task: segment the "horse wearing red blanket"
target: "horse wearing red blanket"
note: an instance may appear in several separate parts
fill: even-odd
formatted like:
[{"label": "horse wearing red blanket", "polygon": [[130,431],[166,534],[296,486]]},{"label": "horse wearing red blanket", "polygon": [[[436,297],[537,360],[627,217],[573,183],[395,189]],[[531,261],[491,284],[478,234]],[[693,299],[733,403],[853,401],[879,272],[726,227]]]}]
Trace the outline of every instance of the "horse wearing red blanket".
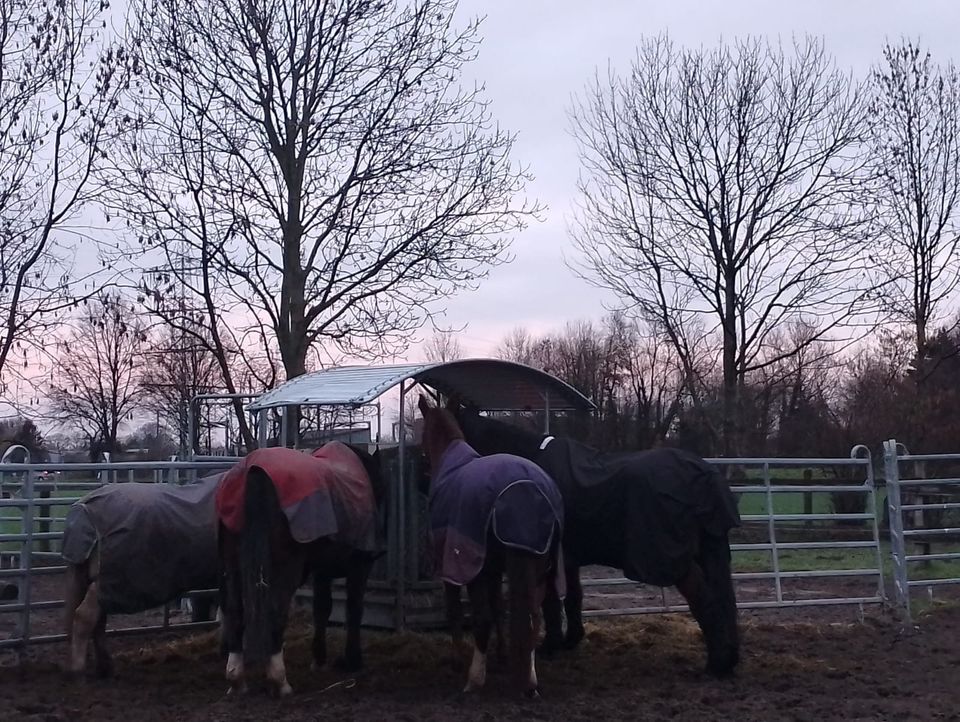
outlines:
[{"label": "horse wearing red blanket", "polygon": [[219,527],[219,549],[224,572],[221,587],[224,643],[228,653],[226,676],[232,689],[245,689],[244,662],[267,662],[266,677],[276,693],[284,696],[292,692],[286,676],[283,654],[283,639],[293,594],[312,572],[314,588],[313,606],[315,629],[312,654],[317,667],[326,663],[326,628],[332,608],[332,579],[345,577],[347,590],[346,614],[347,634],[345,655],[336,663],[341,670],[356,670],[362,666],[360,639],[364,595],[372,563],[382,552],[378,543],[375,487],[380,488],[379,457],[338,442],[332,442],[310,454],[281,447],[254,450],[225,475],[217,491],[216,505]]}]

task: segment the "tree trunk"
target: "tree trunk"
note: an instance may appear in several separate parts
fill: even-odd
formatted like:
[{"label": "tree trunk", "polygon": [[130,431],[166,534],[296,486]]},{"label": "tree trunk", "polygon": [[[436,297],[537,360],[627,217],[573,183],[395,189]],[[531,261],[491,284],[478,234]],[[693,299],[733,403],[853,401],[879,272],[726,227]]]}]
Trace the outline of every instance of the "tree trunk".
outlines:
[{"label": "tree trunk", "polygon": [[739,430],[738,392],[739,382],[736,360],[737,344],[736,321],[736,272],[728,269],[725,275],[725,288],[723,334],[723,393],[722,446],[724,455],[730,457],[736,454],[739,444],[738,434]]}]

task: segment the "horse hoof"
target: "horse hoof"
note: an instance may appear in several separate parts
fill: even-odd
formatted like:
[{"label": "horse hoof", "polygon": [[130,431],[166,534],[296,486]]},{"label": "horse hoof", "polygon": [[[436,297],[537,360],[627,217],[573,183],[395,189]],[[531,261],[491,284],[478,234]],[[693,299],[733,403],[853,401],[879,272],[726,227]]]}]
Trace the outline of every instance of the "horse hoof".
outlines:
[{"label": "horse hoof", "polygon": [[551,658],[564,648],[564,645],[554,640],[545,640],[537,649],[537,656],[545,658]]},{"label": "horse hoof", "polygon": [[227,694],[229,696],[234,696],[245,695],[248,690],[246,683],[240,684],[232,684],[228,687]]},{"label": "horse hoof", "polygon": [[524,692],[524,699],[532,701],[538,701],[542,699],[541,695],[538,688],[529,689]]},{"label": "horse hoof", "polygon": [[568,634],[564,639],[562,646],[564,650],[570,651],[576,648],[585,636],[582,630],[574,634]]},{"label": "horse hoof", "polygon": [[727,649],[722,652],[711,655],[708,655],[707,669],[708,673],[721,678],[732,676],[739,661],[739,651],[734,647],[733,649]]},{"label": "horse hoof", "polygon": [[334,663],[334,668],[340,672],[357,672],[363,668],[362,658],[354,658],[345,656],[337,658]]}]

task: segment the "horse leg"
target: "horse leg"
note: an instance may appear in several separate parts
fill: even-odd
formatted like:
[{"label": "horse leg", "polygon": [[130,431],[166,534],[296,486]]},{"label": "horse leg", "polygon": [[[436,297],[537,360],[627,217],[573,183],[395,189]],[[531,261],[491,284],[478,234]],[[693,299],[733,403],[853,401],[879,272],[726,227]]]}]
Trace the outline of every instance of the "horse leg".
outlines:
[{"label": "horse leg", "polygon": [[458,650],[461,648],[463,641],[463,608],[461,596],[461,587],[444,581],[443,585],[444,589],[445,607],[448,625],[454,647]]},{"label": "horse leg", "polygon": [[580,576],[580,567],[575,564],[566,564],[565,569],[567,591],[564,603],[567,621],[567,630],[563,648],[570,650],[575,648],[585,636],[582,613],[583,601],[583,591]]},{"label": "horse leg", "polygon": [[93,644],[95,656],[95,665],[96,673],[99,678],[108,678],[113,676],[113,663],[106,644],[106,628],[107,616],[101,609],[93,633]]},{"label": "horse leg", "polygon": [[332,610],[332,579],[315,568],[313,583],[313,604],[314,634],[312,646],[312,651],[314,667],[318,669],[323,667],[326,663],[327,658],[326,639],[326,630]]},{"label": "horse leg", "polygon": [[[490,607],[490,592],[488,586],[491,582],[491,570],[485,567],[478,576],[468,586],[468,595],[471,607],[474,647],[473,655],[464,692],[469,692],[482,688],[486,679],[486,660],[492,625],[492,611]],[[488,555],[488,565],[491,560]]]},{"label": "horse leg", "polygon": [[552,656],[564,646],[562,613],[563,603],[560,599],[555,585],[548,585],[545,594],[543,606],[543,615],[545,631],[544,640],[539,649],[541,654],[548,657]]},{"label": "horse leg", "polygon": [[95,630],[101,616],[101,612],[98,600],[98,582],[93,581],[88,587],[82,602],[78,606],[73,615],[71,642],[71,649],[70,672],[78,675],[83,673],[86,667],[86,659],[88,647],[94,635]]},{"label": "horse leg", "polygon": [[342,671],[356,671],[362,668],[363,664],[360,636],[364,610],[364,599],[368,578],[372,565],[370,561],[364,560],[352,564],[346,578],[347,593],[346,610],[346,643],[344,656],[336,661],[335,666]]},{"label": "horse leg", "polygon": [[292,689],[286,677],[284,654],[284,635],[288,620],[290,607],[295,593],[303,578],[304,561],[299,550],[288,550],[284,558],[274,557],[273,564],[271,599],[272,604],[271,637],[271,654],[267,663],[266,676],[276,694],[282,697],[292,694]]},{"label": "horse leg", "polygon": [[707,649],[707,667],[710,672],[719,675],[731,672],[733,660],[732,651],[725,642],[720,607],[707,583],[706,576],[698,563],[692,562],[687,573],[677,584],[677,588],[687,601],[691,612],[702,631]]},{"label": "horse leg", "polygon": [[506,563],[509,591],[511,637],[510,642],[512,660],[518,686],[526,697],[539,698],[538,682],[535,665],[535,648],[540,629],[541,617],[540,610],[546,592],[547,560],[518,552],[507,553]]},{"label": "horse leg", "polygon": [[74,622],[76,612],[87,592],[90,582],[87,565],[77,565],[69,564],[65,576],[65,589],[64,594],[65,604],[64,627],[69,649],[68,660],[66,668],[71,671],[81,672],[86,658],[85,649],[81,659],[80,669],[74,669],[78,666],[74,662],[73,642]]},{"label": "horse leg", "polygon": [[502,576],[499,572],[493,575],[489,588],[490,596],[490,609],[496,635],[497,639],[496,646],[496,657],[498,662],[503,662],[507,660],[507,638],[503,610],[503,591]]},{"label": "horse leg", "polygon": [[246,687],[243,652],[244,612],[242,594],[242,581],[237,554],[238,539],[231,534],[227,539],[228,532],[221,527],[221,554],[224,561],[224,571],[221,580],[220,614],[221,618],[221,645],[227,656],[225,677],[230,685],[228,693],[235,691],[246,692]]}]

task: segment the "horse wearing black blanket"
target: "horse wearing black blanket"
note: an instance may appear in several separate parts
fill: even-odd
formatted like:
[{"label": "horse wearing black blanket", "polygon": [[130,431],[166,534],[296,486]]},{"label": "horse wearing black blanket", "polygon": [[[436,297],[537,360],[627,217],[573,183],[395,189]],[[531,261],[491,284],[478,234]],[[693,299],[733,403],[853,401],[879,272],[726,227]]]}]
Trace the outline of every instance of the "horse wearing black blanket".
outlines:
[{"label": "horse wearing black blanket", "polygon": [[728,485],[712,466],[693,454],[669,448],[623,453],[604,453],[576,441],[531,433],[504,422],[480,416],[476,410],[464,408],[454,401],[448,405],[458,419],[468,442],[482,454],[509,453],[533,460],[554,479],[563,497],[566,520],[563,537],[567,593],[562,605],[567,617],[566,637],[563,633],[560,599],[549,593],[544,602],[545,653],[574,648],[584,636],[579,568],[588,565],[602,565],[620,569],[630,580],[662,587],[675,586],[685,598],[705,637],[708,670],[719,675],[730,673],[739,661],[739,642],[736,601],[732,580],[728,530],[741,524],[736,501]]}]

